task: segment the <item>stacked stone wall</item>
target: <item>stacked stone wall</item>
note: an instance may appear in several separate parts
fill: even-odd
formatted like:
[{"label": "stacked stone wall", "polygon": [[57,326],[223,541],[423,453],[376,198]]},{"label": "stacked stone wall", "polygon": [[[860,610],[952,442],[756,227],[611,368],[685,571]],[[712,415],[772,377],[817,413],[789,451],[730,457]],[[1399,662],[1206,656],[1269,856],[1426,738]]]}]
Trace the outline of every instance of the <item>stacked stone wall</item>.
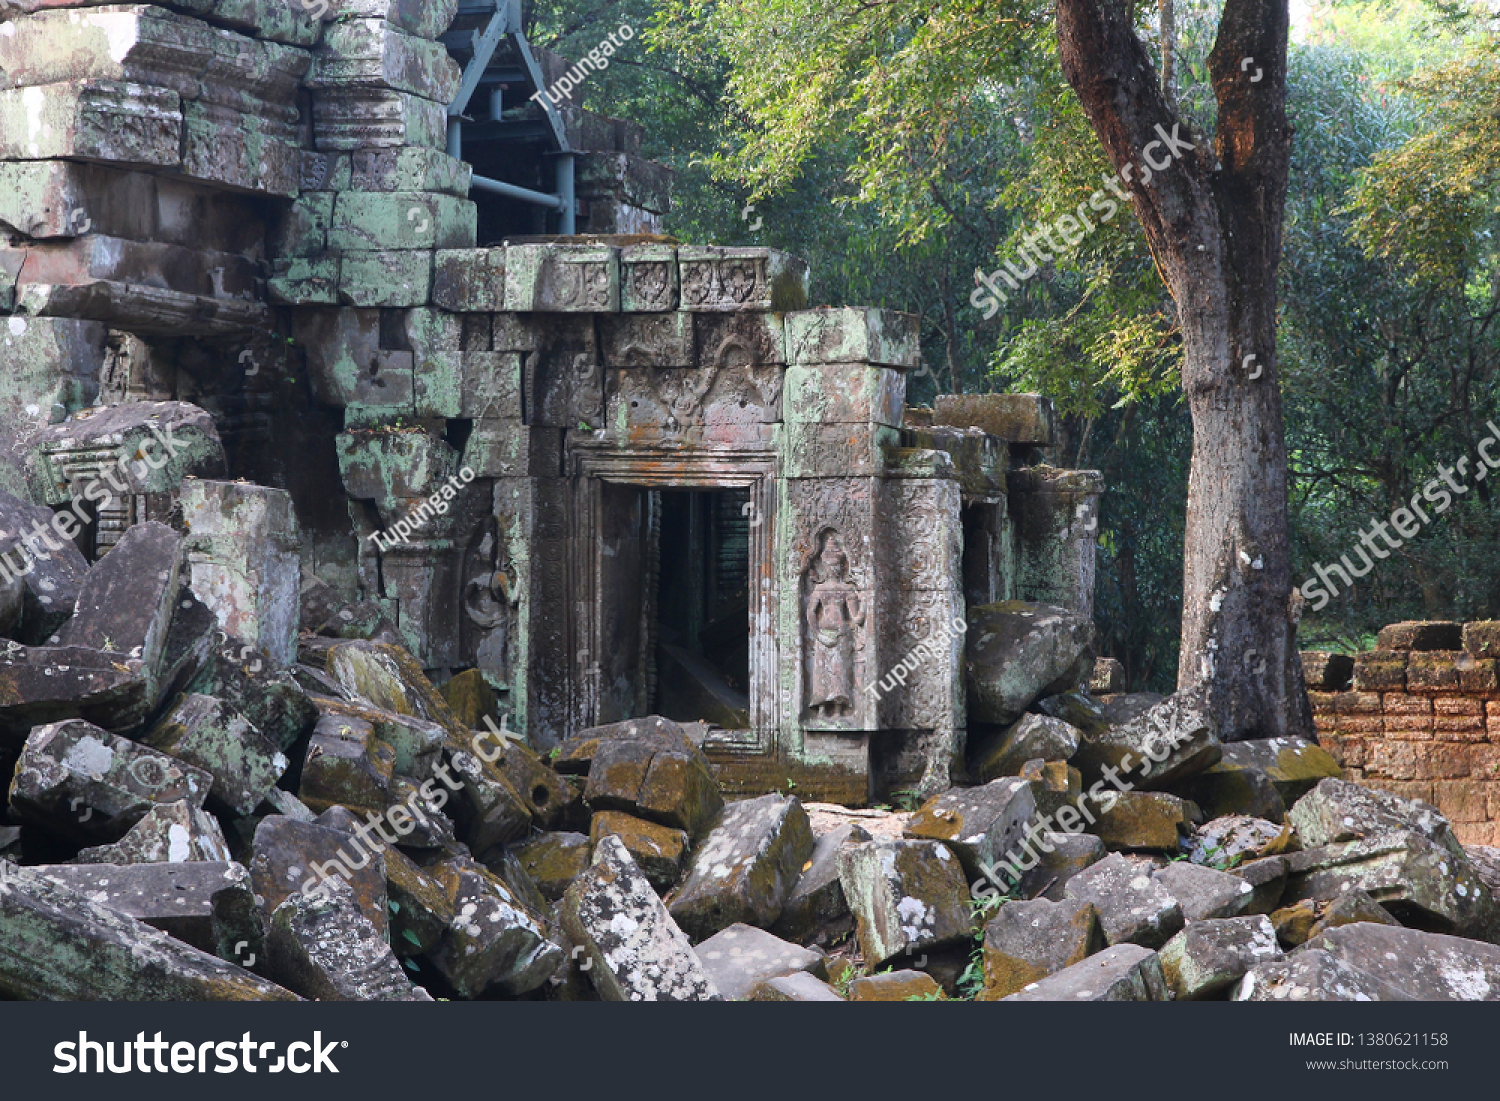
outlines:
[{"label": "stacked stone wall", "polygon": [[1399,623],[1380,631],[1376,648],[1350,657],[1317,653],[1304,655],[1319,742],[1339,761],[1349,779],[1432,804],[1449,818],[1464,844],[1500,844],[1500,622],[1484,621],[1464,624],[1440,622]]}]

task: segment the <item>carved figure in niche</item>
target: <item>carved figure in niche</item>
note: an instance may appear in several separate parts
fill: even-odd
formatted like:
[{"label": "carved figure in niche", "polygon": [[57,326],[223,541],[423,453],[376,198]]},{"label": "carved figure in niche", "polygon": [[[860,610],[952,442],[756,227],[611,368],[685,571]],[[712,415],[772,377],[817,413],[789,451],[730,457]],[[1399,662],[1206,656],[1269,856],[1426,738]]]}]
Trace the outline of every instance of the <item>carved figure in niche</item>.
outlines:
[{"label": "carved figure in niche", "polygon": [[848,561],[840,536],[831,528],[820,532],[818,550],[807,570],[810,585],[805,611],[810,637],[809,706],[814,718],[829,720],[849,717],[854,711],[855,651],[864,648],[856,630],[865,625],[866,613],[857,591],[848,579]]},{"label": "carved figure in niche", "polygon": [[520,595],[517,581],[494,524],[490,521],[481,528],[481,535],[471,548],[465,570],[466,581],[461,594],[462,611],[478,633],[466,658],[507,684],[511,683],[516,614]]},{"label": "carved figure in niche", "polygon": [[716,366],[697,369],[653,369],[650,377],[659,401],[667,408],[668,415],[664,424],[664,433],[669,436],[679,435],[701,419],[703,401],[716,380],[718,372]]}]

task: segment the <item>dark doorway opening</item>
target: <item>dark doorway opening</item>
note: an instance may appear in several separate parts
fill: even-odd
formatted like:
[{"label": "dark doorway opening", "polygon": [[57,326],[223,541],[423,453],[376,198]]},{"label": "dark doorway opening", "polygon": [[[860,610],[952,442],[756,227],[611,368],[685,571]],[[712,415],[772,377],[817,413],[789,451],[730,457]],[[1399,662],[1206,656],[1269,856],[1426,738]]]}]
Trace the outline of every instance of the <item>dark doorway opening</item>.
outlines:
[{"label": "dark doorway opening", "polygon": [[749,673],[750,656],[749,569],[751,529],[749,490],[722,490],[664,490],[655,495],[660,512],[657,561],[655,630],[656,668],[655,711],[678,721],[708,721],[731,730],[750,728]]}]

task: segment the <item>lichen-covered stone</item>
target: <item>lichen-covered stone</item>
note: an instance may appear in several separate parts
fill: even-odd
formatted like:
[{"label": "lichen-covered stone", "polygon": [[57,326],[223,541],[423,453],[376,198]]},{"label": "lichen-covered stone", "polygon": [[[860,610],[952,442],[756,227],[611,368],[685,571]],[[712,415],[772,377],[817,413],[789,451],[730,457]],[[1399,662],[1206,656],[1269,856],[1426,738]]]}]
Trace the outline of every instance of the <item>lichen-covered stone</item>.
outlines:
[{"label": "lichen-covered stone", "polygon": [[1348,964],[1326,951],[1312,949],[1300,951],[1284,959],[1260,964],[1252,968],[1244,975],[1231,998],[1236,1001],[1341,1001],[1364,1002],[1407,1001],[1414,1000],[1394,986],[1373,975]]},{"label": "lichen-covered stone", "polygon": [[875,968],[902,955],[958,941],[972,934],[968,894],[960,862],[943,843],[928,841],[876,841],[844,847],[838,854],[840,878],[846,898],[856,919],[858,940],[867,965]]},{"label": "lichen-covered stone", "polygon": [[1324,951],[1348,965],[1378,977],[1416,1001],[1500,1001],[1500,949],[1492,944],[1392,925],[1363,922],[1324,931],[1306,945],[1305,952]]},{"label": "lichen-covered stone", "polygon": [[720,997],[688,941],[620,840],[610,835],[596,847],[593,866],[570,885],[561,905],[561,920],[569,937],[587,950],[590,979],[606,1001],[693,1001],[716,1000]]},{"label": "lichen-covered stone", "polygon": [[1070,878],[1065,890],[1066,898],[1092,903],[1097,910],[1107,942],[1112,945],[1131,943],[1154,949],[1164,944],[1182,927],[1184,919],[1180,905],[1163,884],[1152,878],[1150,864],[1131,860],[1119,854],[1113,854]]},{"label": "lichen-covered stone", "polygon": [[1500,907],[1466,859],[1413,831],[1391,831],[1358,841],[1330,844],[1288,856],[1289,876],[1285,898],[1290,902],[1303,900],[1328,901],[1352,889],[1361,889],[1400,921],[1500,944]]},{"label": "lichen-covered stone", "polygon": [[472,861],[461,858],[444,861],[431,872],[445,890],[454,917],[440,946],[430,959],[461,997],[476,997],[491,987],[514,996],[540,987],[555,971],[564,958],[563,950],[546,937],[542,918],[528,910],[501,878]]},{"label": "lichen-covered stone", "polygon": [[1062,608],[1016,601],[969,608],[965,666],[968,691],[968,713],[971,721],[1007,725],[1014,723],[1037,698],[1067,691],[1085,677],[1093,659],[1089,649],[1095,634],[1092,622]]},{"label": "lichen-covered stone", "polygon": [[250,875],[242,865],[229,862],[122,864],[85,864],[39,865],[29,869],[84,895],[98,903],[143,922],[207,952],[217,952],[218,941],[215,912],[226,903],[221,896],[228,890],[239,895],[240,909],[255,909]]},{"label": "lichen-covered stone", "polygon": [[1176,693],[1132,720],[1084,738],[1073,760],[1089,782],[1106,774],[1101,770],[1110,765],[1130,777],[1132,783],[1145,789],[1165,787],[1200,772],[1218,762],[1222,752],[1217,726],[1202,693]]},{"label": "lichen-covered stone", "polygon": [[[1223,746],[1223,756],[1219,763],[1204,773],[1203,777],[1242,770],[1259,770],[1267,776],[1285,805],[1289,808],[1324,779],[1342,777],[1342,770],[1330,754],[1320,746],[1301,738],[1272,738],[1232,742]],[[1275,815],[1261,815],[1275,820]]]},{"label": "lichen-covered stone", "polygon": [[724,998],[733,1001],[744,1000],[753,988],[764,980],[800,972],[824,973],[824,958],[821,953],[787,942],[761,929],[738,923],[726,928],[696,946],[695,950],[709,979]]},{"label": "lichen-covered stone", "polygon": [[1123,791],[1116,794],[1114,804],[1105,810],[1102,804],[1097,814],[1098,820],[1090,829],[1111,849],[1141,850],[1174,853],[1180,850],[1195,821],[1202,817],[1194,804],[1164,792]]},{"label": "lichen-covered stone", "polygon": [[550,832],[534,837],[513,846],[512,850],[528,874],[548,900],[557,901],[562,897],[572,880],[588,868],[594,844],[586,834],[567,832]]},{"label": "lichen-covered stone", "polygon": [[267,917],[295,893],[321,898],[327,885],[340,880],[350,885],[360,909],[383,936],[387,927],[388,914],[383,844],[377,840],[361,842],[337,829],[280,816],[268,816],[256,826],[249,865],[257,897]]},{"label": "lichen-covered stone", "polygon": [[64,835],[86,841],[117,841],[155,805],[186,801],[190,807],[201,808],[213,780],[206,772],[77,719],[36,728],[25,743],[9,792],[11,808],[23,819],[44,824]]},{"label": "lichen-covered stone", "polygon": [[1179,904],[1185,920],[1189,922],[1236,917],[1244,912],[1254,896],[1254,887],[1244,879],[1188,862],[1174,862],[1156,871],[1153,876]]},{"label": "lichen-covered stone", "polygon": [[225,862],[230,860],[230,850],[219,823],[212,815],[185,800],[155,805],[116,843],[82,849],[73,862],[84,864],[178,863],[200,861]]},{"label": "lichen-covered stone", "polygon": [[796,798],[769,795],[727,805],[693,855],[683,882],[667,902],[673,918],[689,936],[700,941],[738,921],[764,928],[774,924],[815,846],[806,812]]},{"label": "lichen-covered stone", "polygon": [[142,739],[146,745],[208,772],[212,777],[211,795],[238,815],[250,815],[289,767],[288,759],[240,714],[214,698],[191,694],[179,698],[164,717]]},{"label": "lichen-covered stone", "polygon": [[359,719],[325,714],[317,723],[304,759],[298,796],[310,809],[320,812],[334,806],[345,806],[361,812],[383,812],[389,803],[395,755],[394,749],[375,737],[373,726]]},{"label": "lichen-covered stone", "polygon": [[600,811],[593,816],[590,839],[595,846],[607,834],[619,837],[657,890],[666,891],[677,883],[687,857],[689,842],[687,834],[616,811]]},{"label": "lichen-covered stone", "polygon": [[297,1000],[293,993],[170,936],[26,868],[6,866],[6,889],[0,892],[0,993],[16,1000],[100,1001]]},{"label": "lichen-covered stone", "polygon": [[1047,761],[1067,761],[1077,752],[1083,733],[1063,720],[1035,714],[1027,714],[1019,721],[997,735],[993,735],[970,751],[973,772],[980,781],[988,781],[999,777],[1020,775],[1022,767],[1029,761],[1036,759]]},{"label": "lichen-covered stone", "polygon": [[1305,848],[1368,838],[1394,830],[1413,830],[1462,858],[1463,851],[1446,818],[1430,805],[1338,779],[1325,779],[1293,805],[1287,818]]},{"label": "lichen-covered stone", "polygon": [[298,893],[287,898],[272,914],[265,942],[267,972],[296,992],[321,1001],[432,1001],[431,997],[410,982],[389,945],[363,913],[348,885],[339,880],[330,886],[326,896],[315,898]]},{"label": "lichen-covered stone", "polygon": [[980,787],[951,789],[926,802],[906,825],[904,835],[911,839],[940,841],[948,845],[961,860],[966,875],[979,876],[984,868],[1007,858],[1018,849],[1036,814],[1036,806],[1030,783],[1022,779],[1009,777],[992,781]]},{"label": "lichen-covered stone", "polygon": [[725,806],[707,761],[678,724],[654,716],[581,732],[573,741],[574,750],[564,749],[564,758],[589,752],[588,784],[583,797],[592,809],[619,809],[687,832],[697,839]]},{"label": "lichen-covered stone", "polygon": [[985,926],[983,945],[984,988],[978,1000],[999,1000],[1103,950],[1105,943],[1096,908],[1090,903],[1073,900],[1058,902],[1041,899],[1006,903]]},{"label": "lichen-covered stone", "polygon": [[1096,1002],[1129,1001],[1168,1001],[1172,997],[1162,973],[1161,963],[1156,952],[1133,944],[1119,944],[1034,983],[1003,1000],[1018,1001]]},{"label": "lichen-covered stone", "polygon": [[1160,960],[1165,980],[1178,1000],[1194,1000],[1212,997],[1240,980],[1247,971],[1260,964],[1279,959],[1282,955],[1272,923],[1263,915],[1192,921],[1160,950]]},{"label": "lichen-covered stone", "polygon": [[1038,835],[1036,847],[1037,860],[1034,866],[1024,871],[1019,887],[1019,894],[1024,897],[1044,897],[1054,901],[1061,901],[1066,898],[1066,885],[1073,876],[1103,859],[1108,854],[1103,842],[1092,834],[1065,834],[1052,831],[1044,831]]}]

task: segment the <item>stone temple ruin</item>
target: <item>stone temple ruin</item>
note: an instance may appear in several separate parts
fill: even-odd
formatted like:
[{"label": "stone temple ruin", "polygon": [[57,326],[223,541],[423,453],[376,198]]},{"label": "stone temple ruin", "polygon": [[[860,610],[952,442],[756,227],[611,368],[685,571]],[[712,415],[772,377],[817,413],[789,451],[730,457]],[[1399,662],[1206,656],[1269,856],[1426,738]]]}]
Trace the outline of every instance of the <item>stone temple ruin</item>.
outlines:
[{"label": "stone temple ruin", "polygon": [[[671,173],[642,158],[639,127],[537,98],[569,65],[526,43],[516,0],[172,0],[163,5],[0,0],[0,844],[0,999],[892,1000],[946,996],[1054,1000],[1463,998],[1500,990],[1500,851],[1463,845],[1428,794],[1474,839],[1491,775],[1498,626],[1405,625],[1359,662],[1308,661],[1330,754],[1298,738],[1224,742],[1198,694],[1122,694],[1120,664],[1094,660],[1092,610],[1099,474],[1062,469],[1052,407],[1033,395],[954,396],[907,408],[907,378],[922,367],[915,318],[875,309],[808,309],[808,266],[771,249],[684,244],[662,235]],[[1413,780],[1395,795],[1348,781]]]},{"label": "stone temple ruin", "polygon": [[[317,13],[267,0],[183,0],[164,6],[11,0],[0,44],[0,362],[4,367],[0,488],[36,504],[71,508],[91,479],[168,425],[192,445],[159,470],[129,467],[125,492],[80,507],[79,549],[93,561],[138,524],[161,519],[189,536],[193,584],[227,633],[283,664],[294,658],[298,628],[371,638],[387,627],[437,683],[476,669],[535,747],[546,750],[577,730],[648,714],[708,724],[702,746],[732,789],[759,792],[785,786],[855,802],[891,789],[940,790],[960,764],[967,728],[959,630],[968,606],[1022,598],[1090,614],[1097,476],[1047,467],[1054,430],[1046,402],[1026,395],[949,399],[933,410],[905,409],[906,376],[920,361],[914,318],[871,309],[806,309],[810,272],[797,258],[763,248],[690,246],[659,236],[671,176],[639,155],[640,127],[534,98],[568,63],[526,45],[514,7],[453,0],[354,0]],[[898,693],[876,687],[927,640]]]}]

